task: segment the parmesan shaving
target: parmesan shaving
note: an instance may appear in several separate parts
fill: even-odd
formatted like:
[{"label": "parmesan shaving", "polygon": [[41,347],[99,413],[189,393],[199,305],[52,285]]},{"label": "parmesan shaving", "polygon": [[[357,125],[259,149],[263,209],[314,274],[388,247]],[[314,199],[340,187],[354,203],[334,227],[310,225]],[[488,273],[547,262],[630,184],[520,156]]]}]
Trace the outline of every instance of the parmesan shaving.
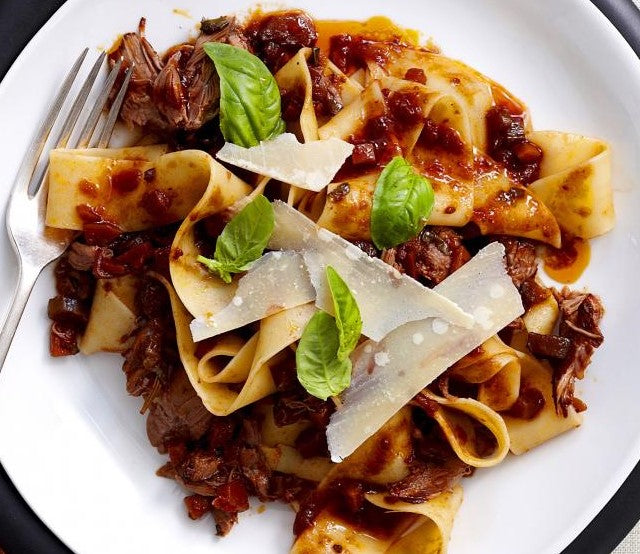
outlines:
[{"label": "parmesan shaving", "polygon": [[294,252],[274,252],[263,255],[239,281],[235,294],[228,305],[211,317],[205,319],[195,318],[190,326],[194,342],[200,341],[243,326],[289,308],[295,307],[313,301],[317,295],[311,283],[301,255]]},{"label": "parmesan shaving", "polygon": [[377,342],[390,332],[407,322],[420,320],[431,317],[438,317],[447,322],[464,327],[471,327],[474,322],[473,317],[459,308],[455,303],[396,270],[379,259],[367,256],[363,251],[341,237],[317,226],[304,215],[283,203],[276,201],[274,206],[276,225],[268,247],[274,249],[302,251],[314,287],[317,293],[316,304],[318,308],[334,315],[333,304],[325,273],[326,266],[331,265],[348,285],[358,304],[363,322],[363,334]]},{"label": "parmesan shaving", "polygon": [[241,147],[227,142],[217,154],[217,159],[242,168],[311,191],[318,192],[328,185],[353,150],[353,145],[337,138],[313,141],[302,144],[298,142],[294,134],[285,133],[271,140],[262,142],[258,145],[250,148]]},{"label": "parmesan shaving", "polygon": [[[440,284],[434,290],[456,303],[465,311],[477,314],[478,320],[470,330],[435,319],[410,322],[394,330],[378,343],[368,342],[357,349],[352,356],[354,367],[351,385],[342,396],[342,405],[332,416],[326,433],[332,460],[339,463],[374,433],[417,393],[433,381],[451,365],[495,334],[524,311],[519,293],[506,272],[503,260],[504,247],[496,242],[486,247],[470,261]],[[499,299],[490,293],[498,284],[504,293]]]}]

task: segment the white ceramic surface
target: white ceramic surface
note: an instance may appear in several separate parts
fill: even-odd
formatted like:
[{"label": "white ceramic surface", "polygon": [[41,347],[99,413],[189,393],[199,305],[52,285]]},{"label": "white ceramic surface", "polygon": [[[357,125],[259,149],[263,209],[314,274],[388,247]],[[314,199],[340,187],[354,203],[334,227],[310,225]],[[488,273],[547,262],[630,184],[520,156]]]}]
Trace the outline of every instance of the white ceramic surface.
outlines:
[{"label": "white ceramic surface", "polygon": [[[464,482],[465,500],[456,520],[450,547],[451,554],[535,554],[559,552],[584,528],[620,485],[640,456],[639,349],[640,199],[640,62],[608,21],[586,0],[468,0],[322,1],[301,0],[296,4],[324,18],[359,18],[383,13],[434,38],[447,54],[461,59],[501,82],[530,105],[535,127],[567,130],[606,138],[612,145],[618,226],[612,233],[593,242],[593,261],[580,283],[601,294],[608,310],[604,326],[606,339],[578,392],[590,405],[583,428],[559,438],[522,457],[512,457],[498,467],[480,471]],[[53,295],[52,272],[46,271],[37,283],[0,379],[0,460],[29,505],[62,540],[78,553],[180,552],[201,553],[285,553],[291,541],[292,514],[285,506],[270,504],[264,514],[246,513],[228,538],[218,541],[210,518],[195,523],[186,518],[180,487],[153,474],[164,460],[148,445],[138,400],[126,395],[120,357],[107,355],[52,360],[48,355],[47,299]],[[5,202],[21,156],[57,85],[83,46],[107,47],[119,33],[134,29],[141,14],[148,17],[148,38],[159,50],[188,36],[200,16],[215,16],[246,7],[244,0],[212,1],[182,0],[69,0],[29,44],[0,86],[0,151],[1,203]],[[15,265],[6,240],[0,241],[0,283],[9,292],[15,279]],[[174,8],[187,9],[194,19],[173,12]],[[0,306],[5,310],[9,294],[0,297]]]}]

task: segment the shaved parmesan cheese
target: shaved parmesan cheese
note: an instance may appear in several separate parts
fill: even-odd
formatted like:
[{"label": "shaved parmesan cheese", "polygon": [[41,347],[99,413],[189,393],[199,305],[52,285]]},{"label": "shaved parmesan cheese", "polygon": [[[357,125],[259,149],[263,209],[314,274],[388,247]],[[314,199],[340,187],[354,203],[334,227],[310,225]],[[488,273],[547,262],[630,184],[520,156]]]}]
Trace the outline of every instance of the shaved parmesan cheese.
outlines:
[{"label": "shaved parmesan cheese", "polygon": [[194,342],[200,341],[243,326],[289,308],[295,307],[315,300],[316,293],[311,283],[301,255],[294,252],[273,252],[263,255],[240,280],[234,296],[228,305],[208,319],[194,319],[190,326]]},{"label": "shaved parmesan cheese", "polygon": [[300,144],[294,134],[286,133],[251,148],[245,148],[227,142],[217,154],[218,159],[241,168],[258,173],[307,190],[318,192],[328,185],[353,150],[353,145],[337,138],[312,141]]},{"label": "shaved parmesan cheese", "polygon": [[379,259],[370,257],[357,247],[341,237],[317,226],[303,214],[281,202],[275,201],[274,206],[276,224],[268,248],[301,251],[317,294],[316,307],[333,315],[333,303],[325,273],[326,266],[331,265],[348,285],[358,304],[363,322],[363,334],[377,342],[394,329],[410,321],[416,321],[431,317],[438,317],[447,322],[464,327],[471,327],[474,322],[473,317],[460,309],[455,303],[396,270]]},{"label": "shaved parmesan cheese", "polygon": [[[466,310],[477,315],[477,321],[470,330],[436,319],[428,319],[408,323],[394,330],[379,343],[368,342],[357,349],[352,356],[354,367],[351,385],[342,396],[342,404],[332,416],[326,433],[332,460],[338,462],[355,451],[358,446],[374,433],[416,394],[434,380],[451,365],[492,336],[524,311],[519,293],[506,272],[503,260],[504,246],[494,241],[470,261],[434,289]],[[497,285],[503,290],[500,298],[494,298]]]}]

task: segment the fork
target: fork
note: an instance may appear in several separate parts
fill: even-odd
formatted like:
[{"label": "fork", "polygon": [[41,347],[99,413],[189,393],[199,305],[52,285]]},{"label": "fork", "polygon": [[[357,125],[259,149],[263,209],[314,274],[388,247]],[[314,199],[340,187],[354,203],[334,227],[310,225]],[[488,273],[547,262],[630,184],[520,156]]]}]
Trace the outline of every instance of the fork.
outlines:
[{"label": "fork", "polygon": [[[18,262],[18,279],[11,303],[0,332],[0,371],[3,366],[12,341],[28,300],[37,278],[44,268],[63,254],[75,236],[75,232],[45,227],[45,216],[47,189],[45,183],[48,163],[38,170],[39,162],[43,156],[48,156],[49,150],[43,152],[55,123],[60,119],[60,113],[90,49],[85,48],[70,69],[24,156],[12,187],[6,212],[6,225],[9,238]],[[71,139],[106,56],[103,51],[97,58],[71,106],[67,116],[53,142],[53,148],[104,148],[108,146],[133,70],[133,65],[128,67],[121,85],[101,128],[97,128],[100,117],[115,83],[123,61],[118,61],[111,70],[86,118],[75,140]]]}]

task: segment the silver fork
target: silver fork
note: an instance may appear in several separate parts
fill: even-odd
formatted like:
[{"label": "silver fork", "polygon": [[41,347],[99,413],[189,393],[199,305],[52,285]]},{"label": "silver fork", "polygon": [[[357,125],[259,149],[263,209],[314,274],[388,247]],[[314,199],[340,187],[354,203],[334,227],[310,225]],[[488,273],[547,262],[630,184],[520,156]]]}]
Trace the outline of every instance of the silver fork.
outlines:
[{"label": "silver fork", "polygon": [[[6,213],[7,232],[18,262],[18,279],[14,294],[0,333],[0,371],[5,360],[28,299],[38,276],[47,265],[62,255],[74,237],[74,232],[48,228],[44,225],[47,189],[44,185],[48,163],[38,172],[39,159],[49,154],[43,151],[53,127],[60,116],[61,110],[87,56],[89,48],[85,48],[73,65],[62,84],[46,116],[40,126],[23,159],[14,182]],[[55,148],[82,148],[93,147],[104,148],[108,146],[131,76],[132,66],[127,68],[124,80],[105,119],[101,130],[96,129],[109,95],[114,85],[123,60],[118,61],[109,74],[86,118],[76,140],[70,141],[71,137],[105,59],[103,52],[96,60],[75,99],[53,143]]]}]

